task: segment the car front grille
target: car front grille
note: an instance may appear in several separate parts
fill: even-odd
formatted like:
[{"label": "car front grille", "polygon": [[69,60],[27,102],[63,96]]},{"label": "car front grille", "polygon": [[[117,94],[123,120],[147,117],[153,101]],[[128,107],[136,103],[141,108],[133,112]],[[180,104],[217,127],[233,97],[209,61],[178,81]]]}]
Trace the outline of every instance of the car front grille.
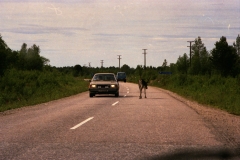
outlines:
[{"label": "car front grille", "polygon": [[97,88],[110,88],[110,86],[108,85],[97,85]]}]

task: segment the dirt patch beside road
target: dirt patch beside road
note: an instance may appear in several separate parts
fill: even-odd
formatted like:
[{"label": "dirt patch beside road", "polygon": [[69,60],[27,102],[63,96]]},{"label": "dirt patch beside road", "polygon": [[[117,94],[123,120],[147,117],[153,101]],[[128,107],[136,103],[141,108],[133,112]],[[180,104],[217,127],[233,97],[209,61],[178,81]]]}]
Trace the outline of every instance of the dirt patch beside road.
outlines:
[{"label": "dirt patch beside road", "polygon": [[159,88],[162,91],[168,94],[174,98],[186,104],[200,115],[202,116],[209,126],[209,128],[215,131],[215,134],[217,131],[217,138],[221,139],[227,147],[240,147],[240,116],[233,115],[226,112],[222,110],[210,107],[211,106],[202,105],[196,102],[192,101],[189,100],[178,95],[177,94],[167,90]]}]

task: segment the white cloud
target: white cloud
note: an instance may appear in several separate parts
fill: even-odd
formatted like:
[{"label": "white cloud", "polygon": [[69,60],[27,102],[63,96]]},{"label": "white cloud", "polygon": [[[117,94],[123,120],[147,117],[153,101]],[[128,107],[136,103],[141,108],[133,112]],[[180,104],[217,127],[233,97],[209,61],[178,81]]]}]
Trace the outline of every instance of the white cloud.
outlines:
[{"label": "white cloud", "polygon": [[175,63],[179,55],[189,52],[187,41],[193,40],[199,36],[201,37],[208,50],[210,50],[214,47],[214,43],[222,36],[227,36],[229,44],[233,43],[239,33],[240,27],[240,19],[233,15],[239,14],[239,1],[235,0],[230,0],[229,3],[215,0],[211,1],[203,0],[199,2],[190,0],[166,0],[158,1],[154,0],[148,1],[144,0],[136,1],[123,1],[113,0],[109,1],[91,0],[72,0],[68,1],[58,0],[41,0],[9,1],[2,1],[0,3],[1,7],[0,14],[0,29],[2,37],[12,49],[19,50],[22,43],[26,42],[29,46],[35,43],[40,46],[41,54],[50,59],[50,64],[56,66],[68,66],[78,64],[82,65],[90,62],[93,67],[100,66],[100,60],[105,59],[104,66],[118,66],[117,55],[122,55],[122,63],[134,67],[139,64],[143,63],[142,47],[148,49],[148,65],[158,66],[162,64],[163,59],[167,59],[169,63]]}]

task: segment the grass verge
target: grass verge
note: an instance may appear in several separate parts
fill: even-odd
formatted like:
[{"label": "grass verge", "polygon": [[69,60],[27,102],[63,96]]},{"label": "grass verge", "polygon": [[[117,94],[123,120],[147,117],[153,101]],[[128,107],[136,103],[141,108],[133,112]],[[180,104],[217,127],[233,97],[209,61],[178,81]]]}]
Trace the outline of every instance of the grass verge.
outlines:
[{"label": "grass verge", "polygon": [[157,79],[152,82],[152,85],[166,89],[174,92],[182,96],[191,100],[197,101],[198,103],[203,104],[224,110],[232,114],[240,115],[240,83],[239,78],[232,78],[230,77],[226,78],[219,76],[198,76],[176,75],[159,75]]},{"label": "grass verge", "polygon": [[6,72],[4,76],[0,80],[0,112],[8,110],[25,106],[33,105],[50,101],[77,94],[88,90],[88,85],[90,83],[85,81],[81,78],[76,78],[71,75],[67,75],[56,71],[51,72],[49,71],[21,71],[12,69]]}]

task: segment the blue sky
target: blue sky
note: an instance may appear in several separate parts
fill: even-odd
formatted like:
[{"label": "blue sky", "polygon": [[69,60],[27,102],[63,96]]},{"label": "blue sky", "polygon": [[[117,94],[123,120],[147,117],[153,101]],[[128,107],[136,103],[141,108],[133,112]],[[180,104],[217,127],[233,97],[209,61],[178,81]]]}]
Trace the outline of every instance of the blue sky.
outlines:
[{"label": "blue sky", "polygon": [[118,55],[121,55],[121,65],[126,64],[134,68],[138,65],[143,65],[143,49],[147,48],[147,66],[161,66],[165,58],[168,63],[176,63],[179,56],[189,52],[188,41],[193,40],[200,36],[208,51],[213,49],[215,42],[219,40],[221,36],[226,36],[229,44],[232,45],[240,31],[240,0],[202,0],[198,1],[194,0],[93,0],[24,0],[0,0],[0,34],[10,48],[14,50],[20,50],[22,44],[25,43],[30,47],[34,44],[40,46],[42,56],[50,59],[50,65],[59,67],[66,66],[73,66],[77,64],[89,66],[89,61],[92,67],[101,67],[101,60],[104,60],[104,67],[114,66],[118,66]]}]

